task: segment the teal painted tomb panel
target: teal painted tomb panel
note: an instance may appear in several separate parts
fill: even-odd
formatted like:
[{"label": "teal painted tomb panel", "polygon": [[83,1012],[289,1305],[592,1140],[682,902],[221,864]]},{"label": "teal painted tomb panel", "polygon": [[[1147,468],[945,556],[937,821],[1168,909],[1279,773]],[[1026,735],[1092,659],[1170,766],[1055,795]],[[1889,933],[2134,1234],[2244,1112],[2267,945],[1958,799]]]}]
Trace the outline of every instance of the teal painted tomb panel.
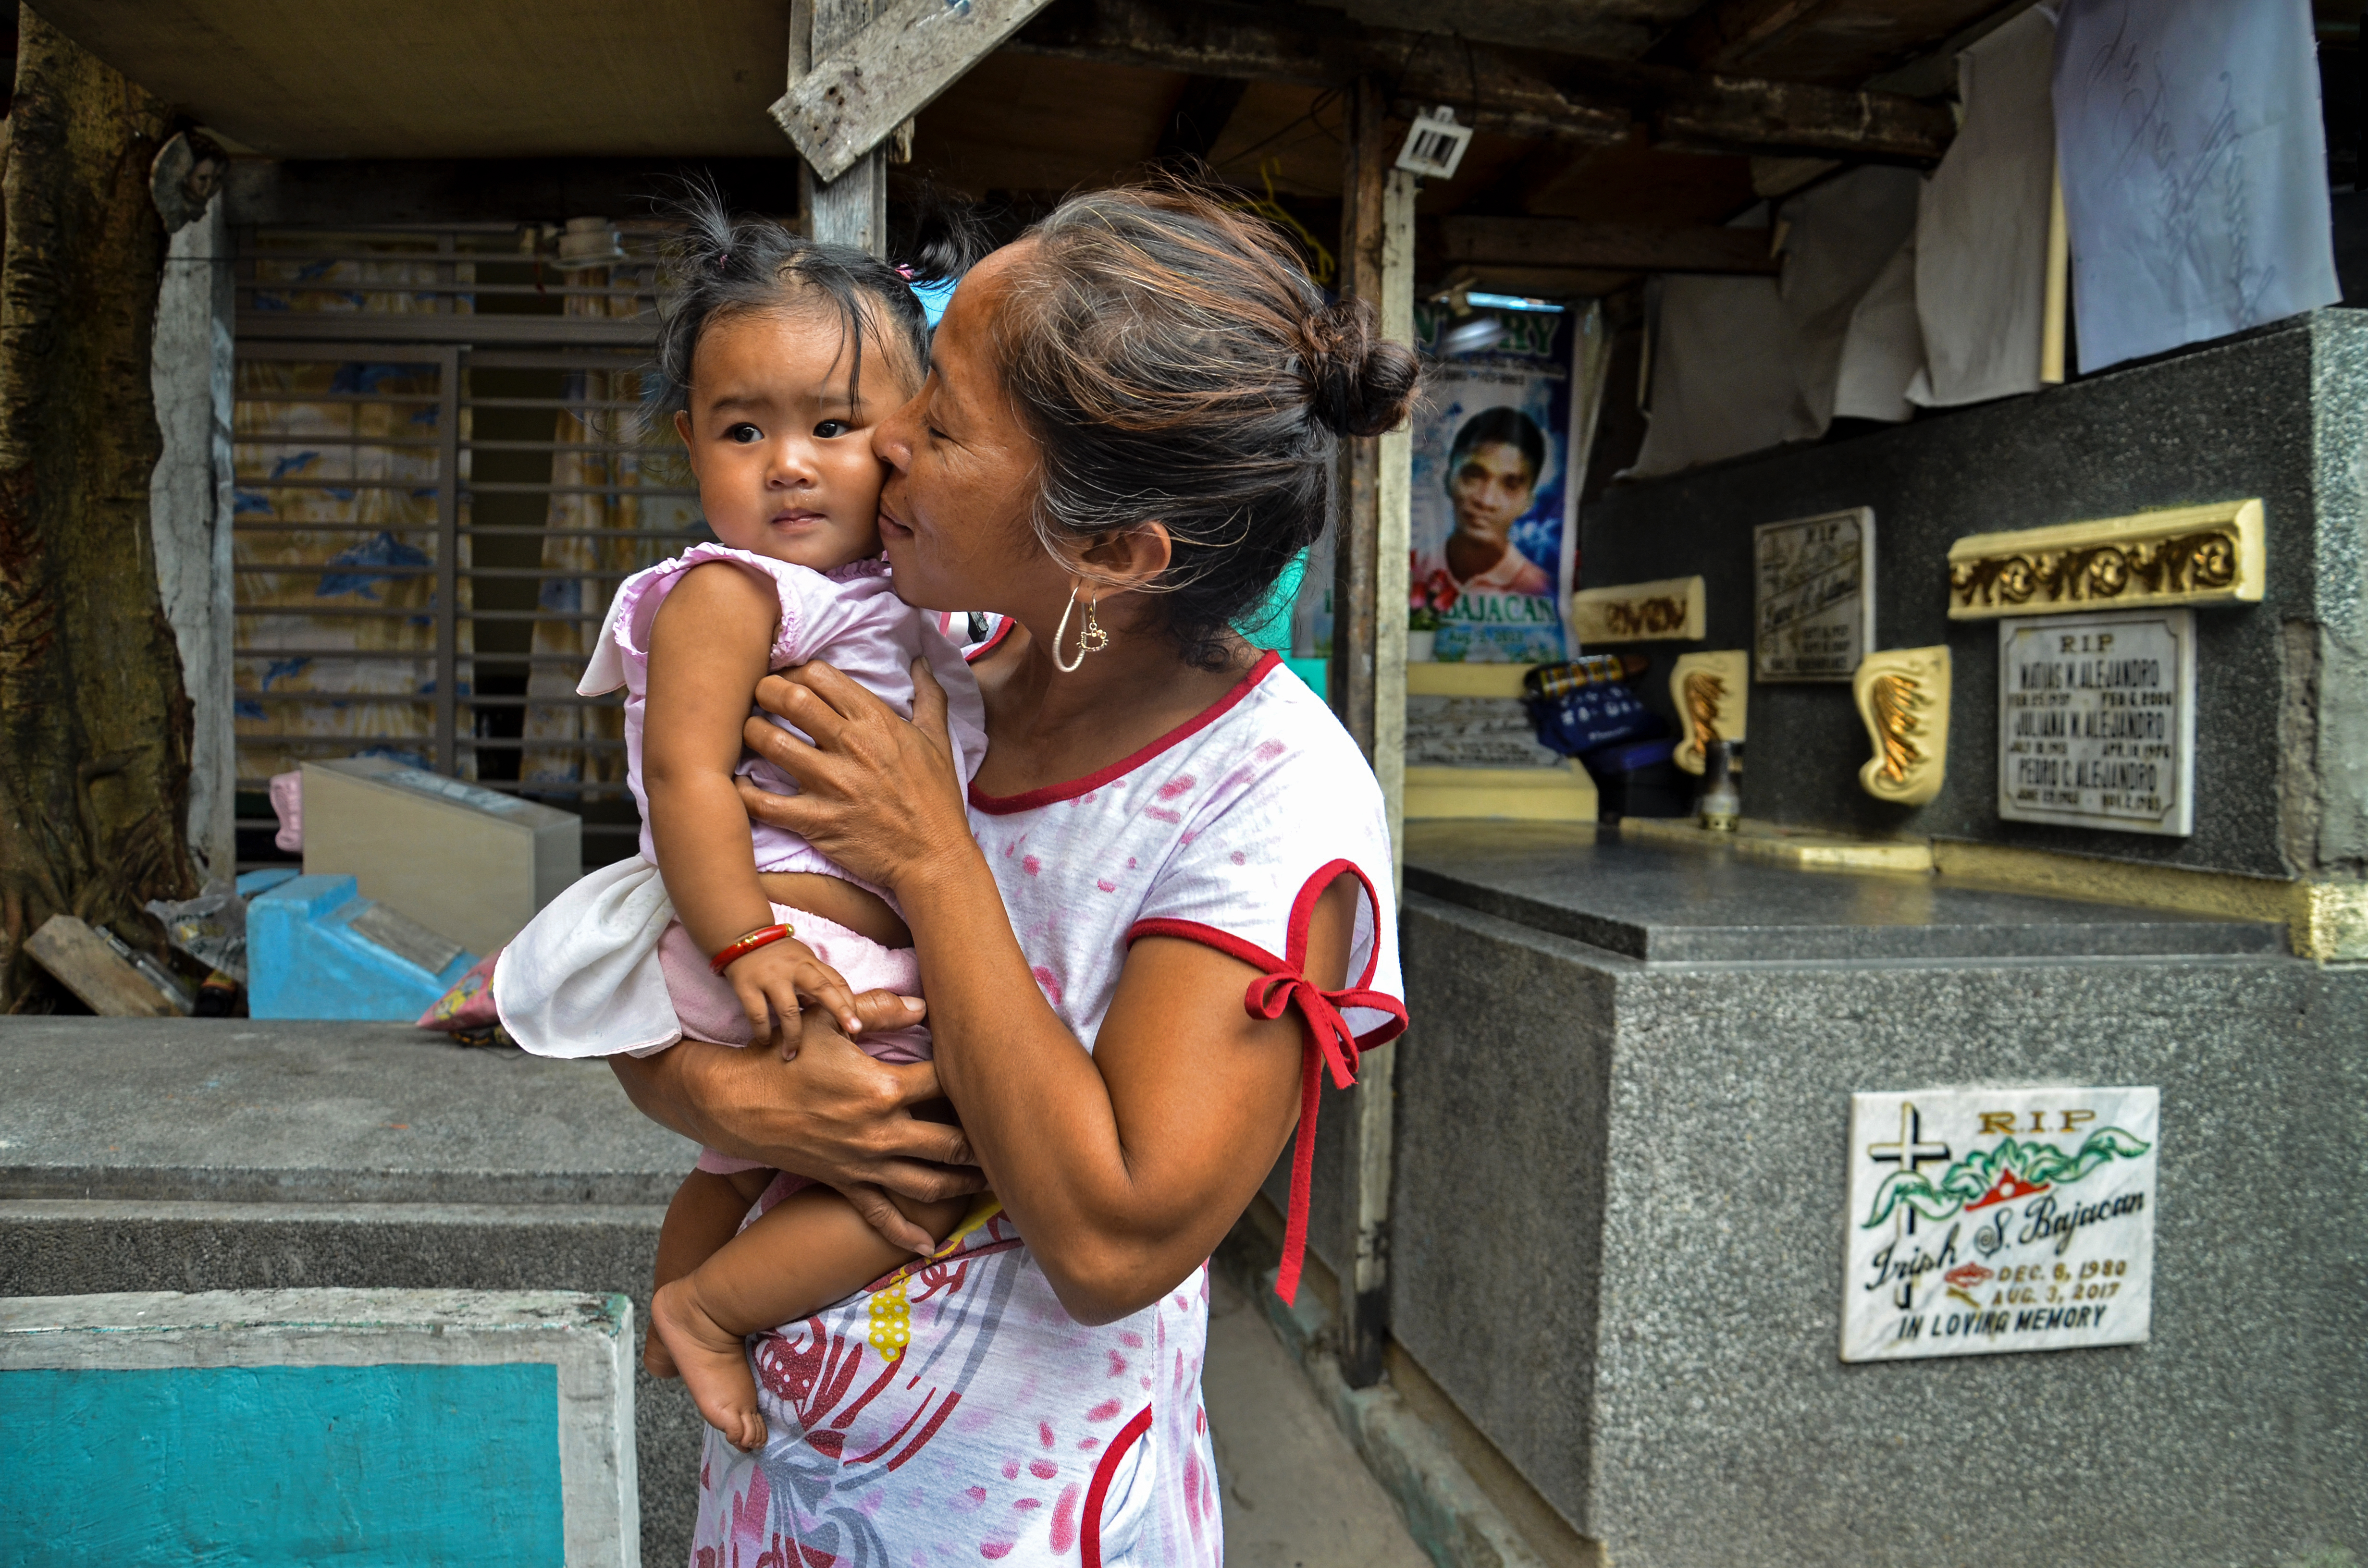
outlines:
[{"label": "teal painted tomb panel", "polygon": [[561,1568],[564,1559],[556,1368],[546,1363],[129,1369],[13,1369],[0,1372],[0,1564],[204,1565],[208,1568],[279,1568],[304,1564]]}]

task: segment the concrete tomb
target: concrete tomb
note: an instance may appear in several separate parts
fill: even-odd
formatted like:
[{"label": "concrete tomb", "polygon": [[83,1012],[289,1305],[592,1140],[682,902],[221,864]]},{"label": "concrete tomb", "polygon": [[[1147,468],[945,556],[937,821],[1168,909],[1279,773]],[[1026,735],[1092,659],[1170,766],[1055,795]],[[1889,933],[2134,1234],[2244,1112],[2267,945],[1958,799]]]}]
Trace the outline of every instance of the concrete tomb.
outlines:
[{"label": "concrete tomb", "polygon": [[495,952],[582,873],[582,822],[576,814],[383,758],[356,757],[303,766],[304,871],[309,875],[350,875],[362,893],[477,954]]}]

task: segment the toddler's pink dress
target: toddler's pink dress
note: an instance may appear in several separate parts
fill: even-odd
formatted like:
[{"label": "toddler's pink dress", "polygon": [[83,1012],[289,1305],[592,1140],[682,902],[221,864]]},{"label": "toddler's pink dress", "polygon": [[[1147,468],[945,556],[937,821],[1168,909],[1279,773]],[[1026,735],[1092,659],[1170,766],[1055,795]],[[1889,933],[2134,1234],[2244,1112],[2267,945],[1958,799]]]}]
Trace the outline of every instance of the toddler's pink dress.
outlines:
[{"label": "toddler's pink dress", "polygon": [[[977,685],[962,657],[938,630],[937,618],[896,598],[884,558],[821,572],[717,544],[702,544],[626,579],[616,594],[577,691],[591,697],[623,687],[627,780],[643,817],[637,856],[589,873],[542,910],[501,953],[493,977],[495,1006],[505,1028],[529,1052],[553,1057],[652,1054],[686,1038],[745,1046],[751,1031],[735,994],[677,921],[657,867],[643,773],[649,632],[661,605],[689,567],[718,561],[753,573],[773,585],[780,610],[768,665],[776,670],[812,660],[826,661],[909,718],[913,701],[912,661],[924,656],[947,694],[951,736],[966,785],[986,748]],[[892,949],[817,915],[775,904],[774,913],[859,993],[873,988],[918,994],[918,965],[911,948]],[[888,891],[855,877],[793,833],[765,824],[750,824],[756,869],[838,876],[896,904]],[[856,1043],[880,1060],[911,1062],[928,1056],[927,1028],[864,1036]],[[796,793],[792,780],[748,754],[735,771],[769,791]],[[709,1149],[700,1157],[703,1170],[746,1169],[753,1165]]]}]

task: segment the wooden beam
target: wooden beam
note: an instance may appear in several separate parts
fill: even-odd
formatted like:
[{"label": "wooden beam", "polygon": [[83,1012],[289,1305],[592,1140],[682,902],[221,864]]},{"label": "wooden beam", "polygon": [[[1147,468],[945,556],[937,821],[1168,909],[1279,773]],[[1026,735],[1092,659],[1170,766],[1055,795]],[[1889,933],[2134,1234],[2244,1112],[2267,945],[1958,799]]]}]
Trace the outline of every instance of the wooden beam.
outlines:
[{"label": "wooden beam", "polygon": [[1954,116],[1949,107],[1889,94],[1739,77],[1698,74],[1641,67],[1656,81],[1660,97],[1650,114],[1653,141],[1672,149],[1769,155],[1840,154],[1860,159],[1918,162],[1937,160],[1955,136]]},{"label": "wooden beam", "polygon": [[1523,136],[1544,135],[1599,142],[1623,141],[1630,122],[1626,114],[1571,101],[1512,51],[1430,35],[1362,27],[1342,13],[1292,4],[1262,6],[1173,0],[1064,0],[1012,39],[1013,49],[1198,74],[1343,89],[1363,74],[1383,83],[1385,112],[1406,119],[1429,103],[1451,103],[1484,128]]},{"label": "wooden beam", "polygon": [[769,110],[823,181],[835,180],[889,136],[1049,4],[1048,0],[894,0],[851,36],[836,35],[827,49],[817,39],[811,67]]},{"label": "wooden beam", "polygon": [[1189,78],[1167,125],[1162,132],[1152,157],[1155,164],[1190,164],[1208,160],[1250,85],[1245,79],[1198,74]]},{"label": "wooden beam", "polygon": [[1685,23],[1667,53],[1676,62],[1702,70],[1715,71],[1735,67],[1825,6],[1828,0],[1713,0]]},{"label": "wooden beam", "polygon": [[1827,153],[1867,160],[1926,162],[1939,159],[1955,132],[1948,107],[1887,94],[1702,74],[1686,70],[1473,43],[1446,34],[1361,26],[1341,12],[1298,5],[1249,6],[1209,0],[1059,0],[1006,45],[1015,50],[1205,75],[1341,89],[1364,74],[1384,82],[1387,112],[1404,119],[1423,104],[1446,103],[1484,129],[1512,135],[1607,143],[1625,142],[1636,127],[1687,150],[1780,153]]},{"label": "wooden beam", "polygon": [[1362,29],[1339,12],[1304,13],[1306,8],[1290,6],[1159,4],[1159,0],[1060,0],[1006,44],[1016,51],[1246,81],[1265,81],[1313,87],[1340,87],[1355,74],[1353,64]]},{"label": "wooden beam", "polygon": [[1451,216],[1438,221],[1438,256],[1447,265],[1528,267],[1651,272],[1771,275],[1779,271],[1778,260],[1770,254],[1768,231],[1702,226],[1677,228],[1543,218]]}]

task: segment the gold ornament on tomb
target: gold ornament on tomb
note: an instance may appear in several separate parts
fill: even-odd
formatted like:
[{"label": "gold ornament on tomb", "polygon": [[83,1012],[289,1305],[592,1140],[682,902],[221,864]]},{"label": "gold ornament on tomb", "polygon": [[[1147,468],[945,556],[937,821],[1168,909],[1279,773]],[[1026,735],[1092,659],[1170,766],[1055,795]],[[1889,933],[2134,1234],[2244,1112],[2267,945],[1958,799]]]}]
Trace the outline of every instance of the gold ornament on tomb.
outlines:
[{"label": "gold ornament on tomb", "polygon": [[2248,499],[2040,528],[1967,536],[1950,549],[1950,619],[1972,619],[2113,608],[2145,608],[2260,600],[2265,578],[2264,512],[2260,500]]}]

